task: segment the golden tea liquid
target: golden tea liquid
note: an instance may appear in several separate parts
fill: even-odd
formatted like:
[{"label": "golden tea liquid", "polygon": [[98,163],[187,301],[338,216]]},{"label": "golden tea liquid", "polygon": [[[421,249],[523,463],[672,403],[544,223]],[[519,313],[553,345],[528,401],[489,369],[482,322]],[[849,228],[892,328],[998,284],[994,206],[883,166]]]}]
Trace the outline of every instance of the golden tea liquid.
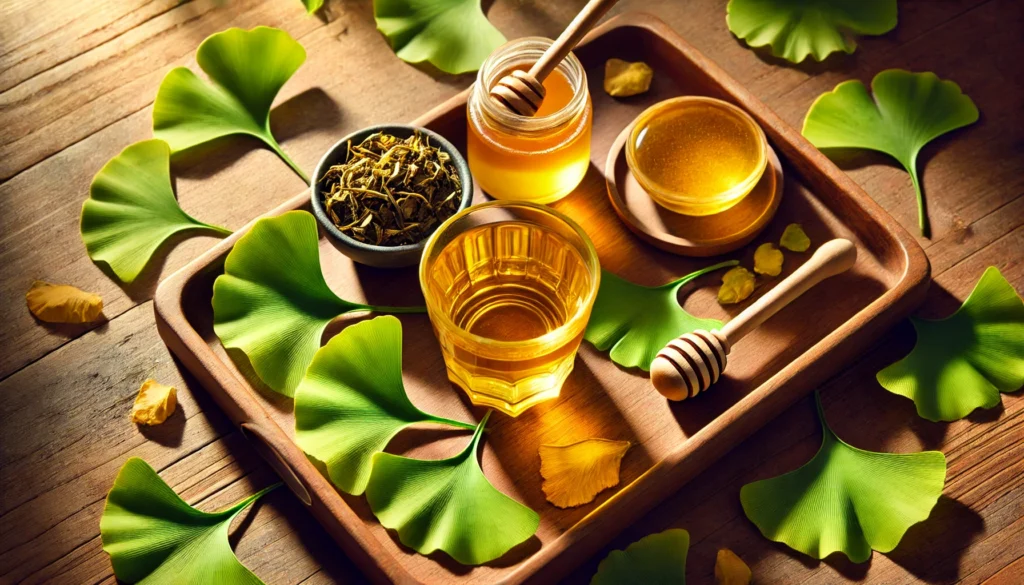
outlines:
[{"label": "golden tea liquid", "polygon": [[520,39],[498,49],[482,67],[467,106],[468,122],[467,159],[475,180],[486,193],[498,199],[551,203],[570,193],[582,180],[589,166],[593,114],[585,74],[574,56],[569,57],[545,79],[546,96],[537,114],[532,117],[519,116],[491,102],[488,91],[499,79],[513,70],[530,68],[532,51],[538,57],[551,42],[541,39]]},{"label": "golden tea liquid", "polygon": [[718,213],[738,203],[757,183],[764,171],[767,161],[767,145],[763,133],[753,120],[739,109],[724,102],[707,98],[678,98],[659,103],[640,115],[631,134],[627,155],[633,174],[655,201],[676,212],[696,216]]},{"label": "golden tea liquid", "polygon": [[473,227],[455,235],[441,250],[423,261],[430,264],[421,268],[421,279],[433,323],[440,341],[450,379],[466,390],[475,404],[490,406],[513,416],[540,402],[557,396],[573,365],[574,358],[584,332],[599,277],[595,256],[587,262],[576,245],[548,227],[527,221],[504,221]]}]

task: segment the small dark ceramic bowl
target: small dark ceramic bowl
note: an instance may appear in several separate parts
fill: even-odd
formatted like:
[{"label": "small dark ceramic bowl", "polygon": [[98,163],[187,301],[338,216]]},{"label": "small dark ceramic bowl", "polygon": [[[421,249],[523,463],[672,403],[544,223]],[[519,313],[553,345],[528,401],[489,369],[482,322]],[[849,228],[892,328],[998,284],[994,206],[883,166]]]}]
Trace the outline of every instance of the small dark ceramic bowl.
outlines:
[{"label": "small dark ceramic bowl", "polygon": [[331,166],[344,163],[347,157],[347,145],[349,141],[356,145],[373,133],[382,132],[393,135],[400,139],[408,138],[416,131],[429,138],[431,144],[448,153],[460,179],[462,190],[458,212],[470,206],[473,193],[473,184],[468,165],[459,151],[447,140],[435,132],[422,127],[398,124],[386,124],[366,128],[345,136],[330,148],[322,157],[311,180],[311,200],[313,213],[323,228],[334,240],[335,246],[354,261],[374,267],[393,268],[411,266],[419,263],[428,235],[418,243],[399,246],[379,246],[362,243],[342,233],[334,224],[327,214],[324,206],[323,185],[319,184],[319,179],[324,176]]}]

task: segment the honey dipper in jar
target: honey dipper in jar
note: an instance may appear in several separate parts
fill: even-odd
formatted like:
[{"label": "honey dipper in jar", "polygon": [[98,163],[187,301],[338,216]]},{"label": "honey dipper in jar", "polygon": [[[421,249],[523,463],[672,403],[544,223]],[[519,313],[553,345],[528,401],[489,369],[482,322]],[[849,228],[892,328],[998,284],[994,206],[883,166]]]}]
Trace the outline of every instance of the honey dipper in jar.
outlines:
[{"label": "honey dipper in jar", "polygon": [[700,330],[685,334],[669,342],[657,355],[651,365],[651,380],[656,389],[668,399],[676,401],[692,398],[715,383],[725,369],[731,347],[773,315],[822,280],[849,270],[856,262],[856,248],[849,240],[835,239],[823,244],[807,262],[719,330],[709,332]]}]

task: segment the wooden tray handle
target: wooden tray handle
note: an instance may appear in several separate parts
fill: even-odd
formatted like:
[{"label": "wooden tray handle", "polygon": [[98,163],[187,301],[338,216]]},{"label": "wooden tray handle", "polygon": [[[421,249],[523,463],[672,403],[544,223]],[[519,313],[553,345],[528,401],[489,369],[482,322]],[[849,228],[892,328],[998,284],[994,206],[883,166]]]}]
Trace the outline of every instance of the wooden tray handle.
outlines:
[{"label": "wooden tray handle", "polygon": [[307,506],[312,506],[312,501],[309,490],[288,463],[282,454],[282,449],[274,444],[272,434],[265,431],[257,422],[245,422],[240,425],[241,433],[253,446],[265,461],[275,470],[282,480],[297,497]]}]

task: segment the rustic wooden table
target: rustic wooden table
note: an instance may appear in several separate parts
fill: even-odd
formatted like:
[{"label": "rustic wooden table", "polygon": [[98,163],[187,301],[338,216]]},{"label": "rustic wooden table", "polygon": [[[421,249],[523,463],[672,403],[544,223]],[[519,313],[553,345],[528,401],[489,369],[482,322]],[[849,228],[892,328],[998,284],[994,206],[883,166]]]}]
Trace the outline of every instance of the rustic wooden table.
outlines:
[{"label": "rustic wooden table", "polygon": [[[225,505],[275,480],[274,476],[196,383],[178,367],[156,333],[151,298],[158,281],[215,243],[205,236],[184,241],[136,284],[123,290],[87,258],[78,233],[78,214],[94,172],[127,145],[151,136],[151,104],[162,77],[173,66],[194,64],[195,48],[206,36],[231,26],[269,25],[286,29],[306,47],[308,60],[283,90],[271,118],[284,147],[301,166],[309,170],[328,145],[351,129],[379,122],[409,120],[470,84],[472,76],[435,76],[399,61],[375,29],[370,0],[329,0],[322,17],[307,17],[298,0],[97,0],[90,2],[2,0],[0,18],[0,323],[0,582],[114,583],[110,565],[97,529],[105,494],[126,457],[144,457],[189,502],[206,509]],[[617,538],[608,550],[672,526],[690,530],[689,574],[696,583],[710,582],[716,550],[728,546],[749,563],[759,583],[936,583],[1023,582],[1024,565],[1024,394],[1003,395],[1002,406],[947,425],[918,419],[911,402],[881,390],[873,374],[912,345],[912,329],[905,323],[821,390],[826,409],[836,433],[860,448],[893,451],[942,450],[949,460],[945,493],[928,520],[910,529],[897,550],[857,566],[838,556],[819,562],[764,539],[742,513],[738,497],[740,485],[797,467],[815,452],[821,439],[811,399],[803,400]],[[958,82],[983,112],[980,123],[939,140],[925,151],[922,163],[934,236],[920,241],[931,261],[934,280],[922,316],[948,315],[966,296],[986,266],[996,265],[1020,292],[1024,285],[1024,7],[1019,0],[907,0],[900,2],[899,27],[887,36],[863,39],[857,53],[797,67],[744,47],[725,28],[725,0],[623,0],[615,11],[645,10],[662,18],[797,128],[813,99],[846,78],[866,80],[890,66],[935,73]],[[184,209],[214,224],[238,227],[304,188],[300,180],[268,151],[241,139],[175,166],[177,192]],[[290,493],[278,490],[246,515],[234,537],[240,559],[268,583],[361,583],[364,579]],[[107,321],[91,327],[50,326],[34,321],[25,308],[24,293],[35,278],[77,285],[104,296]],[[861,156],[842,163],[856,181],[911,231],[916,231],[916,210],[909,178],[882,156]],[[508,37],[557,34],[584,1],[497,0],[488,15]],[[164,425],[140,431],[126,418],[140,382],[149,376],[179,388],[179,411]],[[605,551],[577,570],[573,582],[586,583]]]}]

